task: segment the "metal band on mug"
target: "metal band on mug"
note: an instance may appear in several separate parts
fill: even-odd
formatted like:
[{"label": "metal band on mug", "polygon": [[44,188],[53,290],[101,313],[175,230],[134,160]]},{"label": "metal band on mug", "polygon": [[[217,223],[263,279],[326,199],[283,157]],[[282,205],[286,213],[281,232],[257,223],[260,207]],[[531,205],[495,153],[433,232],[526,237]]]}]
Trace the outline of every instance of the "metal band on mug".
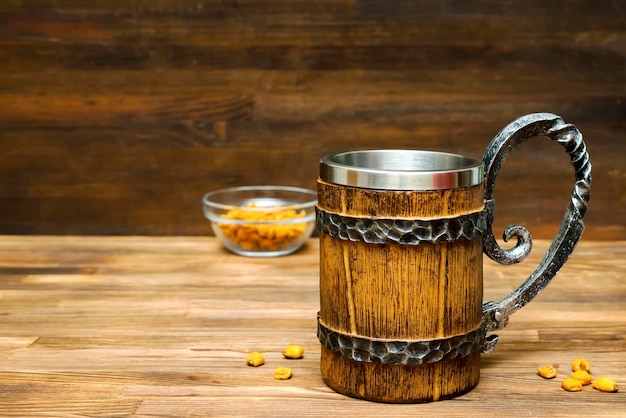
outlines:
[{"label": "metal band on mug", "polygon": [[472,239],[482,235],[487,228],[487,212],[484,210],[456,217],[425,220],[368,218],[352,217],[326,211],[316,206],[316,222],[318,230],[322,233],[345,240],[379,244],[393,243],[409,245],[418,245],[425,242],[437,244],[451,242],[461,239]]},{"label": "metal band on mug", "polygon": [[379,339],[347,334],[330,328],[323,324],[318,313],[318,338],[322,345],[331,351],[340,354],[344,357],[355,361],[388,364],[411,365],[418,365],[450,360],[466,356],[477,351],[484,351],[484,347],[489,345],[489,341],[486,341],[486,331],[484,325],[467,333],[439,339],[425,340],[397,340]]}]

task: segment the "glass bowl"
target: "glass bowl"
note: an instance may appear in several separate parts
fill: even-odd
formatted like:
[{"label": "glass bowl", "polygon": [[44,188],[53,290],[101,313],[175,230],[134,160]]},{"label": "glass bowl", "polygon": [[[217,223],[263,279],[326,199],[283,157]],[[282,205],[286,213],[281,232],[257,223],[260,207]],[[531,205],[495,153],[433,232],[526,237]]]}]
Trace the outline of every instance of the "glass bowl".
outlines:
[{"label": "glass bowl", "polygon": [[204,215],[211,223],[215,235],[228,249],[237,254],[245,256],[262,257],[282,256],[295,252],[306,242],[311,235],[315,226],[315,206],[317,202],[317,195],[315,191],[303,188],[283,186],[246,186],[221,189],[207,193],[203,198]]}]

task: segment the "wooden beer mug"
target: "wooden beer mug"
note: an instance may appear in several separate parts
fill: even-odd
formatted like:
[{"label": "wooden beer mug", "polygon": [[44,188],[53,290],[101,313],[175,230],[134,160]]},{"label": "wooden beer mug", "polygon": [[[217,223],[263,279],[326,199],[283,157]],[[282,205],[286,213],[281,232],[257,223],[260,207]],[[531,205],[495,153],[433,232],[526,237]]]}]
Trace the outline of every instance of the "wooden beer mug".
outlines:
[{"label": "wooden beer mug", "polygon": [[[493,349],[499,337],[488,334],[505,326],[510,315],[525,305],[544,288],[565,262],[581,236],[591,181],[591,167],[585,145],[577,128],[553,114],[540,113],[523,116],[505,127],[488,146],[482,162],[459,155],[435,152],[404,150],[374,150],[347,152],[324,157],[321,161],[318,185],[317,225],[320,232],[320,311],[318,317],[318,337],[322,345],[321,370],[325,383],[338,392],[354,397],[383,402],[406,403],[437,401],[466,393],[478,384],[480,371],[480,355]],[[504,241],[517,237],[517,244],[511,249],[502,249],[495,240],[491,227],[494,213],[493,195],[496,178],[502,164],[512,149],[528,139],[536,136],[545,136],[563,145],[575,169],[576,180],[572,198],[555,239],[536,271],[522,284],[501,302],[483,303],[483,252],[502,265],[521,262],[531,250],[531,236],[523,226],[511,226],[504,231]]]}]

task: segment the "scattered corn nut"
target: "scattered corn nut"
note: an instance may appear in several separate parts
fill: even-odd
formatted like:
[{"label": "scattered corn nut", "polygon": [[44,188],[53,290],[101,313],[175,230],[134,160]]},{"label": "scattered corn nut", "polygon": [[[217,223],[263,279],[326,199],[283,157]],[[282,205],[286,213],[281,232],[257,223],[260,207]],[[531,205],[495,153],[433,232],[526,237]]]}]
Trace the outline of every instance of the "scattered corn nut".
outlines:
[{"label": "scattered corn nut", "polygon": [[551,379],[557,376],[557,366],[555,365],[544,365],[546,366],[542,366],[537,369],[539,375],[544,378],[547,379]]},{"label": "scattered corn nut", "polygon": [[583,386],[581,381],[576,379],[570,378],[566,378],[568,379],[564,379],[561,383],[561,387],[565,390],[570,392],[581,391]]},{"label": "scattered corn nut", "polygon": [[577,372],[575,371],[583,370],[589,373],[591,372],[591,368],[589,363],[586,359],[582,358],[576,358],[572,363],[572,371]]},{"label": "scattered corn nut", "polygon": [[248,354],[246,358],[246,364],[249,366],[257,367],[263,365],[265,362],[264,356],[259,352],[254,351]]},{"label": "scattered corn nut", "polygon": [[[571,392],[581,391],[585,385],[592,384],[593,388],[603,392],[618,392],[618,385],[615,380],[605,377],[601,377],[594,379],[590,373],[591,367],[588,361],[583,358],[577,358],[572,363],[572,372],[569,377],[561,381],[561,387],[565,390]],[[547,379],[556,377],[558,365],[545,365],[537,369],[539,375]]]},{"label": "scattered corn nut", "polygon": [[593,382],[593,386],[594,388],[603,392],[618,392],[618,386],[617,382],[612,379],[604,377],[598,377]]},{"label": "scattered corn nut", "polygon": [[579,380],[582,384],[584,386],[589,385],[592,381],[593,379],[591,375],[586,371],[582,370],[578,370],[570,374],[569,378]]},{"label": "scattered corn nut", "polygon": [[282,353],[285,358],[292,359],[298,359],[302,358],[304,353],[304,350],[301,346],[297,345],[289,345]]},{"label": "scattered corn nut", "polygon": [[276,368],[274,371],[274,378],[278,380],[283,380],[290,379],[292,376],[292,369],[290,368],[284,368],[280,367],[282,368]]}]

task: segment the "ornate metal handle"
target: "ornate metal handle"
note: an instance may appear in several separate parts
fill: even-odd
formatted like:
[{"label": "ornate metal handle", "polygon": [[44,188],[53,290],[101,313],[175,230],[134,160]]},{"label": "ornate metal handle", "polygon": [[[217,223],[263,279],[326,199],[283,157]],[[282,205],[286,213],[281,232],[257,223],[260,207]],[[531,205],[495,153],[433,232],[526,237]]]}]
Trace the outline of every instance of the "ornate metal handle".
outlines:
[{"label": "ornate metal handle", "polygon": [[[561,144],[569,155],[575,170],[576,180],[571,201],[563,218],[559,231],[543,259],[535,271],[516,289],[508,296],[500,302],[488,302],[483,305],[483,326],[487,332],[503,328],[507,324],[509,316],[524,306],[546,287],[566,261],[580,238],[584,228],[583,220],[587,207],[591,182],[591,167],[588,154],[580,132],[574,125],[566,124],[559,116],[548,113],[537,113],[524,116],[514,121],[507,126],[495,137],[487,148],[483,160],[485,171],[485,197],[487,216],[487,228],[483,236],[484,252],[492,259],[501,264],[513,264],[522,261],[529,253],[532,246],[531,235],[525,227],[516,225],[510,226],[504,231],[503,238],[506,242],[513,237],[517,237],[517,244],[511,249],[505,250],[498,245],[492,231],[495,206],[493,195],[496,179],[501,166],[513,148],[533,137],[544,136],[556,141]],[[482,352],[488,352],[493,349],[498,338],[495,334],[487,337]]]}]

